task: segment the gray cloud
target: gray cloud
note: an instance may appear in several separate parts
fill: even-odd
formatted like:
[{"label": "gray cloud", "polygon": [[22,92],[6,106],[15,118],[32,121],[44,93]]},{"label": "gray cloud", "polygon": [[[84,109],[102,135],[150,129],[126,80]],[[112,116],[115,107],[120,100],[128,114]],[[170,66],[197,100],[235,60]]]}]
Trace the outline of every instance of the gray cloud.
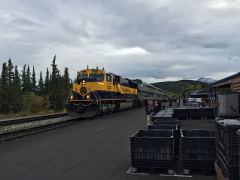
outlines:
[{"label": "gray cloud", "polygon": [[185,0],[180,3],[176,0],[125,0],[121,1],[109,0],[93,0],[87,1],[81,0],[59,1],[35,0],[31,1],[25,0],[2,0],[0,4],[0,62],[12,57],[14,63],[20,66],[25,63],[35,65],[37,69],[45,69],[50,65],[52,57],[57,53],[57,61],[61,70],[65,66],[69,66],[71,77],[75,76],[77,70],[84,68],[88,65],[93,66],[103,66],[109,71],[133,78],[140,78],[152,80],[189,79],[193,79],[204,76],[218,78],[239,71],[239,61],[240,53],[239,49],[240,3],[235,0],[215,0],[199,1]]}]

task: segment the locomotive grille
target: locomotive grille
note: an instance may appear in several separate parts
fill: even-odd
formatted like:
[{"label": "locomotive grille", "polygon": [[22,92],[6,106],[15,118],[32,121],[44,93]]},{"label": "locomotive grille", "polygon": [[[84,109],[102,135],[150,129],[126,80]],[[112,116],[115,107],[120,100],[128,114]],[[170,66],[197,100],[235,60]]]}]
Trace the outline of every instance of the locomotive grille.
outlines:
[{"label": "locomotive grille", "polygon": [[85,87],[81,87],[80,90],[80,94],[85,95],[87,93],[87,89]]}]

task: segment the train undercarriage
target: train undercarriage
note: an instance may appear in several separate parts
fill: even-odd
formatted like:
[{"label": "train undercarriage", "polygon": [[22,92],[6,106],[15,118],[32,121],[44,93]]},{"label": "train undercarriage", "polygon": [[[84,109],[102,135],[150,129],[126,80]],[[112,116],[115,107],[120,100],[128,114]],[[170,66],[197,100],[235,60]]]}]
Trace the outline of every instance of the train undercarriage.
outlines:
[{"label": "train undercarriage", "polygon": [[141,102],[137,99],[125,99],[123,100],[101,100],[97,101],[91,100],[77,100],[70,103],[67,106],[68,111],[70,116],[82,118],[89,118],[100,115],[107,114],[120,111],[126,109],[128,109],[141,106]]}]

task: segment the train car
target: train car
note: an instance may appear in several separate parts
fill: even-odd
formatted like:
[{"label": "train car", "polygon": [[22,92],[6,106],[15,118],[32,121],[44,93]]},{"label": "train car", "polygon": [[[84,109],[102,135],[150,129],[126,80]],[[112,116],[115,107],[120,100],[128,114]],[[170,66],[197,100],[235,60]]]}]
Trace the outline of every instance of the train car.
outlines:
[{"label": "train car", "polygon": [[78,72],[77,77],[73,84],[71,92],[67,102],[67,109],[71,116],[88,117],[92,117],[99,114],[111,112],[115,112],[125,108],[138,107],[142,105],[144,100],[148,98],[155,98],[160,99],[166,96],[166,92],[162,90],[144,82],[140,80],[132,80],[116,75],[112,73],[108,73],[103,69],[90,69],[86,69]]},{"label": "train car", "polygon": [[140,105],[140,102],[138,98],[138,84],[132,80],[116,75],[112,73],[108,73],[103,69],[90,69],[86,69],[78,72],[76,80],[74,81],[71,93],[67,103],[67,108],[71,116],[81,115],[79,116],[84,117],[90,117],[95,115],[109,112],[114,111],[118,111],[125,107],[136,107]]},{"label": "train car", "polygon": [[135,80],[134,80],[137,84],[138,82],[139,98],[141,102],[147,99],[151,99],[153,98],[161,100],[169,98],[168,97],[168,96],[167,92],[148,83],[141,81],[143,80],[137,79]]}]

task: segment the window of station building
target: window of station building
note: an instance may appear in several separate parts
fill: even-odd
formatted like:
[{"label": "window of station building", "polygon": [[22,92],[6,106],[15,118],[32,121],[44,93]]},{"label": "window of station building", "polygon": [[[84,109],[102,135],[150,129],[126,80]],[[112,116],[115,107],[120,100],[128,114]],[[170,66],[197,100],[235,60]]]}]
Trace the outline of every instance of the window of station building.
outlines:
[{"label": "window of station building", "polygon": [[108,82],[112,82],[112,76],[108,74],[107,75],[107,80]]}]

